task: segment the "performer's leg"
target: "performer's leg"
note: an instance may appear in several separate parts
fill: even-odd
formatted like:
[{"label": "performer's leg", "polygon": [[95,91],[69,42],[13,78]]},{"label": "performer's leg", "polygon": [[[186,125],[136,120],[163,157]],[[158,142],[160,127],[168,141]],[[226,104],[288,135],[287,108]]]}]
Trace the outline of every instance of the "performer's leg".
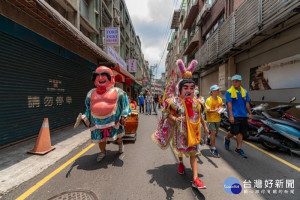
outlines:
[{"label": "performer's leg", "polygon": [[123,143],[122,138],[119,138],[117,141],[117,142],[119,146],[119,153],[123,153],[124,151],[124,147]]},{"label": "performer's leg", "polygon": [[122,143],[122,138],[119,138],[117,141],[117,142],[120,146]]},{"label": "performer's leg", "polygon": [[198,174],[197,161],[196,156],[190,156],[190,161],[192,169],[193,175],[193,177],[192,186],[196,188],[201,189],[206,188],[205,184],[198,178]]},{"label": "performer's leg", "polygon": [[106,152],[106,142],[100,142],[99,145],[100,151],[105,154]]},{"label": "performer's leg", "polygon": [[193,180],[194,180],[198,177],[198,173],[197,162],[196,156],[190,156],[190,163],[192,168],[193,176]]},{"label": "performer's leg", "polygon": [[99,146],[101,153],[99,153],[96,160],[98,161],[96,162],[100,162],[106,155],[106,151],[105,146],[106,148],[106,142],[101,142],[100,141]]}]

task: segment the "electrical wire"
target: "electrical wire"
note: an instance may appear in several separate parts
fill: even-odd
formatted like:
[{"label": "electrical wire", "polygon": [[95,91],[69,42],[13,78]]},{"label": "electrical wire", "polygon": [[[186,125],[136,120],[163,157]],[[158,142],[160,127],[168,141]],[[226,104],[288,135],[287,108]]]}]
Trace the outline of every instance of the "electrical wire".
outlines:
[{"label": "electrical wire", "polygon": [[[166,40],[165,39],[165,43],[164,47],[165,46],[163,51],[159,62],[157,66],[156,64],[155,74],[155,77],[157,77],[157,70],[160,66],[161,62],[163,58],[169,42],[171,36],[173,32],[171,28],[170,30],[170,27],[174,11],[175,11],[175,8],[178,2],[178,0],[174,0],[174,4],[171,15],[170,16],[169,21],[167,25],[166,36],[168,36]],[[169,33],[168,35],[168,31],[169,29]]]}]

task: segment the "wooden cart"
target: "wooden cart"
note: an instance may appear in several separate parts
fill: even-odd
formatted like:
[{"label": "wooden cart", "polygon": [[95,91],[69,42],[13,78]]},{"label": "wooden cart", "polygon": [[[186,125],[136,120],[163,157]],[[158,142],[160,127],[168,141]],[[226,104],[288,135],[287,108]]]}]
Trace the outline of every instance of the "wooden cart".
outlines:
[{"label": "wooden cart", "polygon": [[122,138],[125,140],[129,140],[135,142],[137,137],[137,131],[139,119],[138,116],[138,111],[136,110],[132,110],[132,112],[128,118],[127,119],[124,127],[125,129],[125,136]]}]

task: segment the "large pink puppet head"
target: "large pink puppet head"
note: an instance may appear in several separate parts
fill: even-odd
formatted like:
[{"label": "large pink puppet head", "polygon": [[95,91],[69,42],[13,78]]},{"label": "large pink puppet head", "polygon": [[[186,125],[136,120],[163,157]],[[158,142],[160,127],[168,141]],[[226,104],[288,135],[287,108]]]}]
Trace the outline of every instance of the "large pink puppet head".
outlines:
[{"label": "large pink puppet head", "polygon": [[195,83],[192,78],[192,74],[198,62],[195,60],[193,60],[190,64],[188,68],[186,68],[182,60],[180,59],[178,60],[177,61],[177,65],[178,67],[180,72],[180,76],[182,76],[182,78],[179,82],[178,84],[179,96],[183,99],[190,99],[194,98],[194,95]]},{"label": "large pink puppet head", "polygon": [[100,66],[94,71],[92,76],[92,80],[97,88],[97,92],[100,94],[102,94],[112,87],[113,87],[115,83],[115,79],[112,70],[109,68],[104,66]]}]

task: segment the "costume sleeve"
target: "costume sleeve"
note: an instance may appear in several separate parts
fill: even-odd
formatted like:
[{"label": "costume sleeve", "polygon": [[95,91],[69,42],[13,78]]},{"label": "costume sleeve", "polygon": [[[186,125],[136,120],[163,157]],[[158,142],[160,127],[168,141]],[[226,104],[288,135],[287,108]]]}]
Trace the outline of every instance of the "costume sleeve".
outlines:
[{"label": "costume sleeve", "polygon": [[93,90],[93,89],[89,91],[86,97],[85,102],[86,110],[84,114],[83,113],[83,117],[85,117],[90,121],[91,110],[90,101],[91,94]]},{"label": "costume sleeve", "polygon": [[119,96],[120,99],[119,100],[121,104],[120,109],[122,109],[121,112],[121,116],[125,116],[126,117],[132,112],[130,106],[127,95],[125,92],[121,92],[123,93]]},{"label": "costume sleeve", "polygon": [[165,100],[163,106],[162,113],[162,117],[163,119],[167,118],[170,113],[172,114],[176,113],[175,112],[174,108],[173,110],[171,106],[172,100],[173,99],[169,98]]},{"label": "costume sleeve", "polygon": [[227,91],[226,90],[225,97],[225,102],[227,103],[228,102],[232,102],[231,93],[230,93]]}]

